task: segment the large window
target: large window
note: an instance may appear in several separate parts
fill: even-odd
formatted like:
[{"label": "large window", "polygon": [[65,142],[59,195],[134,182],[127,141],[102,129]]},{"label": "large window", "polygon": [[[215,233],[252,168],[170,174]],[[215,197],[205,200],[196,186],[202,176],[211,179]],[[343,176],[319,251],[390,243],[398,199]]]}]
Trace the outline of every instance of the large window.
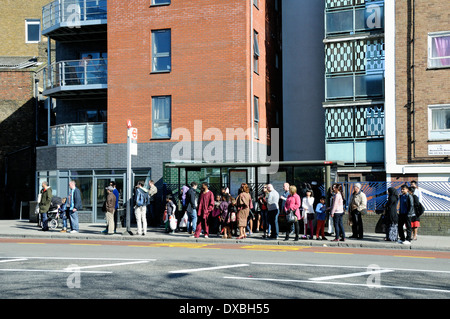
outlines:
[{"label": "large window", "polygon": [[164,30],[156,30],[152,31],[152,72],[169,72],[171,69],[171,29],[166,29]]},{"label": "large window", "polygon": [[171,137],[171,96],[159,96],[157,97],[152,97],[152,139],[167,139]]},{"label": "large window", "polygon": [[434,105],[429,107],[429,117],[428,115],[429,121],[429,140],[446,140],[450,139],[450,105]]},{"label": "large window", "polygon": [[450,31],[446,32],[434,33],[429,34],[428,39],[428,68],[437,68],[450,67]]},{"label": "large window", "polygon": [[26,43],[39,43],[41,38],[41,31],[40,20],[38,19],[31,19],[25,21],[26,35]]}]

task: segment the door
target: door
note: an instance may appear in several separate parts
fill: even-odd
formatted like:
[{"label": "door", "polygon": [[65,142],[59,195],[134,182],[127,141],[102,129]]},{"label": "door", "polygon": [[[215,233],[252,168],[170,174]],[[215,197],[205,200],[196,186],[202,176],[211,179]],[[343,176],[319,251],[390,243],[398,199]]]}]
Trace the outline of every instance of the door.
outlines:
[{"label": "door", "polygon": [[94,198],[95,199],[94,208],[94,222],[101,222],[105,220],[105,212],[102,211],[102,207],[107,195],[106,187],[110,186],[110,182],[114,181],[116,185],[116,188],[119,192],[119,214],[123,212],[124,194],[125,189],[124,186],[124,176],[118,177],[94,177],[95,183],[94,187],[95,191]]},{"label": "door", "polygon": [[106,186],[107,188],[110,184],[110,178],[104,178],[96,177],[95,180],[94,187],[95,191],[94,198],[95,201],[93,206],[94,208],[94,222],[100,222],[104,220],[105,218],[105,212],[102,211],[102,207],[107,195]]}]

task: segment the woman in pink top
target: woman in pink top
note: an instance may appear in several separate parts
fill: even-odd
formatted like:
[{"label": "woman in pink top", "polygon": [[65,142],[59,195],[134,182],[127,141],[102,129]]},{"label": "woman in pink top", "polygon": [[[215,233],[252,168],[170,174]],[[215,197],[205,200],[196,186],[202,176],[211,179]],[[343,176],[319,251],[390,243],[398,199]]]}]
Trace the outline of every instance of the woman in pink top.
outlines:
[{"label": "woman in pink top", "polygon": [[[297,193],[297,189],[296,186],[292,185],[289,187],[289,191],[290,195],[287,197],[284,208],[286,213],[290,210],[293,210],[296,217],[296,219],[294,223],[295,235],[295,241],[299,241],[299,227],[298,220],[300,220],[300,213],[299,209],[301,205],[300,197]],[[286,233],[285,241],[288,241],[291,227],[291,225],[289,225],[287,230]]]},{"label": "woman in pink top", "polygon": [[339,237],[342,236],[341,241],[345,241],[345,233],[343,223],[344,208],[343,201],[343,196],[342,185],[338,184],[334,184],[332,189],[334,193],[332,201],[331,216],[333,217],[335,230],[335,239],[331,241],[339,241]]}]

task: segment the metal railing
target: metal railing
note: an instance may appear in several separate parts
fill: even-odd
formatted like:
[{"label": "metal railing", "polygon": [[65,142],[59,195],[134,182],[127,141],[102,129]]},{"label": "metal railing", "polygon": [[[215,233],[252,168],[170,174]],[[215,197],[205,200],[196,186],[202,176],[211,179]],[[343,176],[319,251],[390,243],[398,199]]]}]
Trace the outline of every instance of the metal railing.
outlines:
[{"label": "metal railing", "polygon": [[95,20],[107,20],[107,0],[56,0],[44,6],[42,11],[43,19],[43,34],[45,34],[47,29],[62,23],[67,23],[67,27],[80,27],[83,22]]},{"label": "metal railing", "polygon": [[90,59],[72,60],[56,62],[44,68],[45,90],[59,87],[70,86],[98,84],[107,84],[107,59],[100,58],[102,59]]},{"label": "metal railing", "polygon": [[80,145],[99,144],[103,144],[107,142],[107,123],[78,123],[74,124],[64,124],[50,127],[49,132],[49,145]]}]

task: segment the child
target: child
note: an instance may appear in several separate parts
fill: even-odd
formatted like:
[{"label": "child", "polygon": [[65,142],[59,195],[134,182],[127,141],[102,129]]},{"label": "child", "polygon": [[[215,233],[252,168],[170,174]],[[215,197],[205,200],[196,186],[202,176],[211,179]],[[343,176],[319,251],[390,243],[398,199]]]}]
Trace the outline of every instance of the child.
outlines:
[{"label": "child", "polygon": [[314,202],[314,198],[312,195],[312,190],[307,188],[306,192],[306,196],[303,198],[301,207],[303,208],[303,213],[302,211],[304,223],[304,232],[306,237],[307,235],[307,231],[309,228],[310,235],[309,239],[313,239],[313,229],[314,211],[313,206]]},{"label": "child", "polygon": [[221,202],[221,196],[219,195],[217,195],[212,213],[209,218],[210,227],[211,229],[211,233],[214,233],[220,236],[219,229],[219,217],[221,214],[220,208]]},{"label": "child", "polygon": [[[170,217],[173,216],[172,218],[175,218],[176,208],[176,207],[172,200],[172,196],[171,195],[167,195],[166,198],[166,212],[167,212],[165,224],[165,232],[169,232],[170,226]],[[173,235],[175,233],[175,229],[173,229],[172,232]]]},{"label": "child", "polygon": [[62,203],[60,207],[58,209],[58,213],[59,217],[62,217],[63,223],[63,227],[61,231],[59,232],[66,233],[67,231],[67,224],[66,207],[66,200],[68,200],[64,197],[63,199],[62,197]]},{"label": "child", "polygon": [[236,216],[237,214],[236,199],[232,198],[225,212],[222,216],[223,217],[222,226],[224,230],[224,233],[223,238],[232,238],[231,229],[233,223],[232,219],[232,215]]},{"label": "child", "polygon": [[324,236],[324,232],[326,217],[326,207],[325,203],[326,199],[323,195],[321,198],[320,196],[320,201],[317,205],[315,210],[317,218],[316,235],[316,240],[319,240],[319,234],[321,234],[322,240],[326,240],[328,239]]}]

